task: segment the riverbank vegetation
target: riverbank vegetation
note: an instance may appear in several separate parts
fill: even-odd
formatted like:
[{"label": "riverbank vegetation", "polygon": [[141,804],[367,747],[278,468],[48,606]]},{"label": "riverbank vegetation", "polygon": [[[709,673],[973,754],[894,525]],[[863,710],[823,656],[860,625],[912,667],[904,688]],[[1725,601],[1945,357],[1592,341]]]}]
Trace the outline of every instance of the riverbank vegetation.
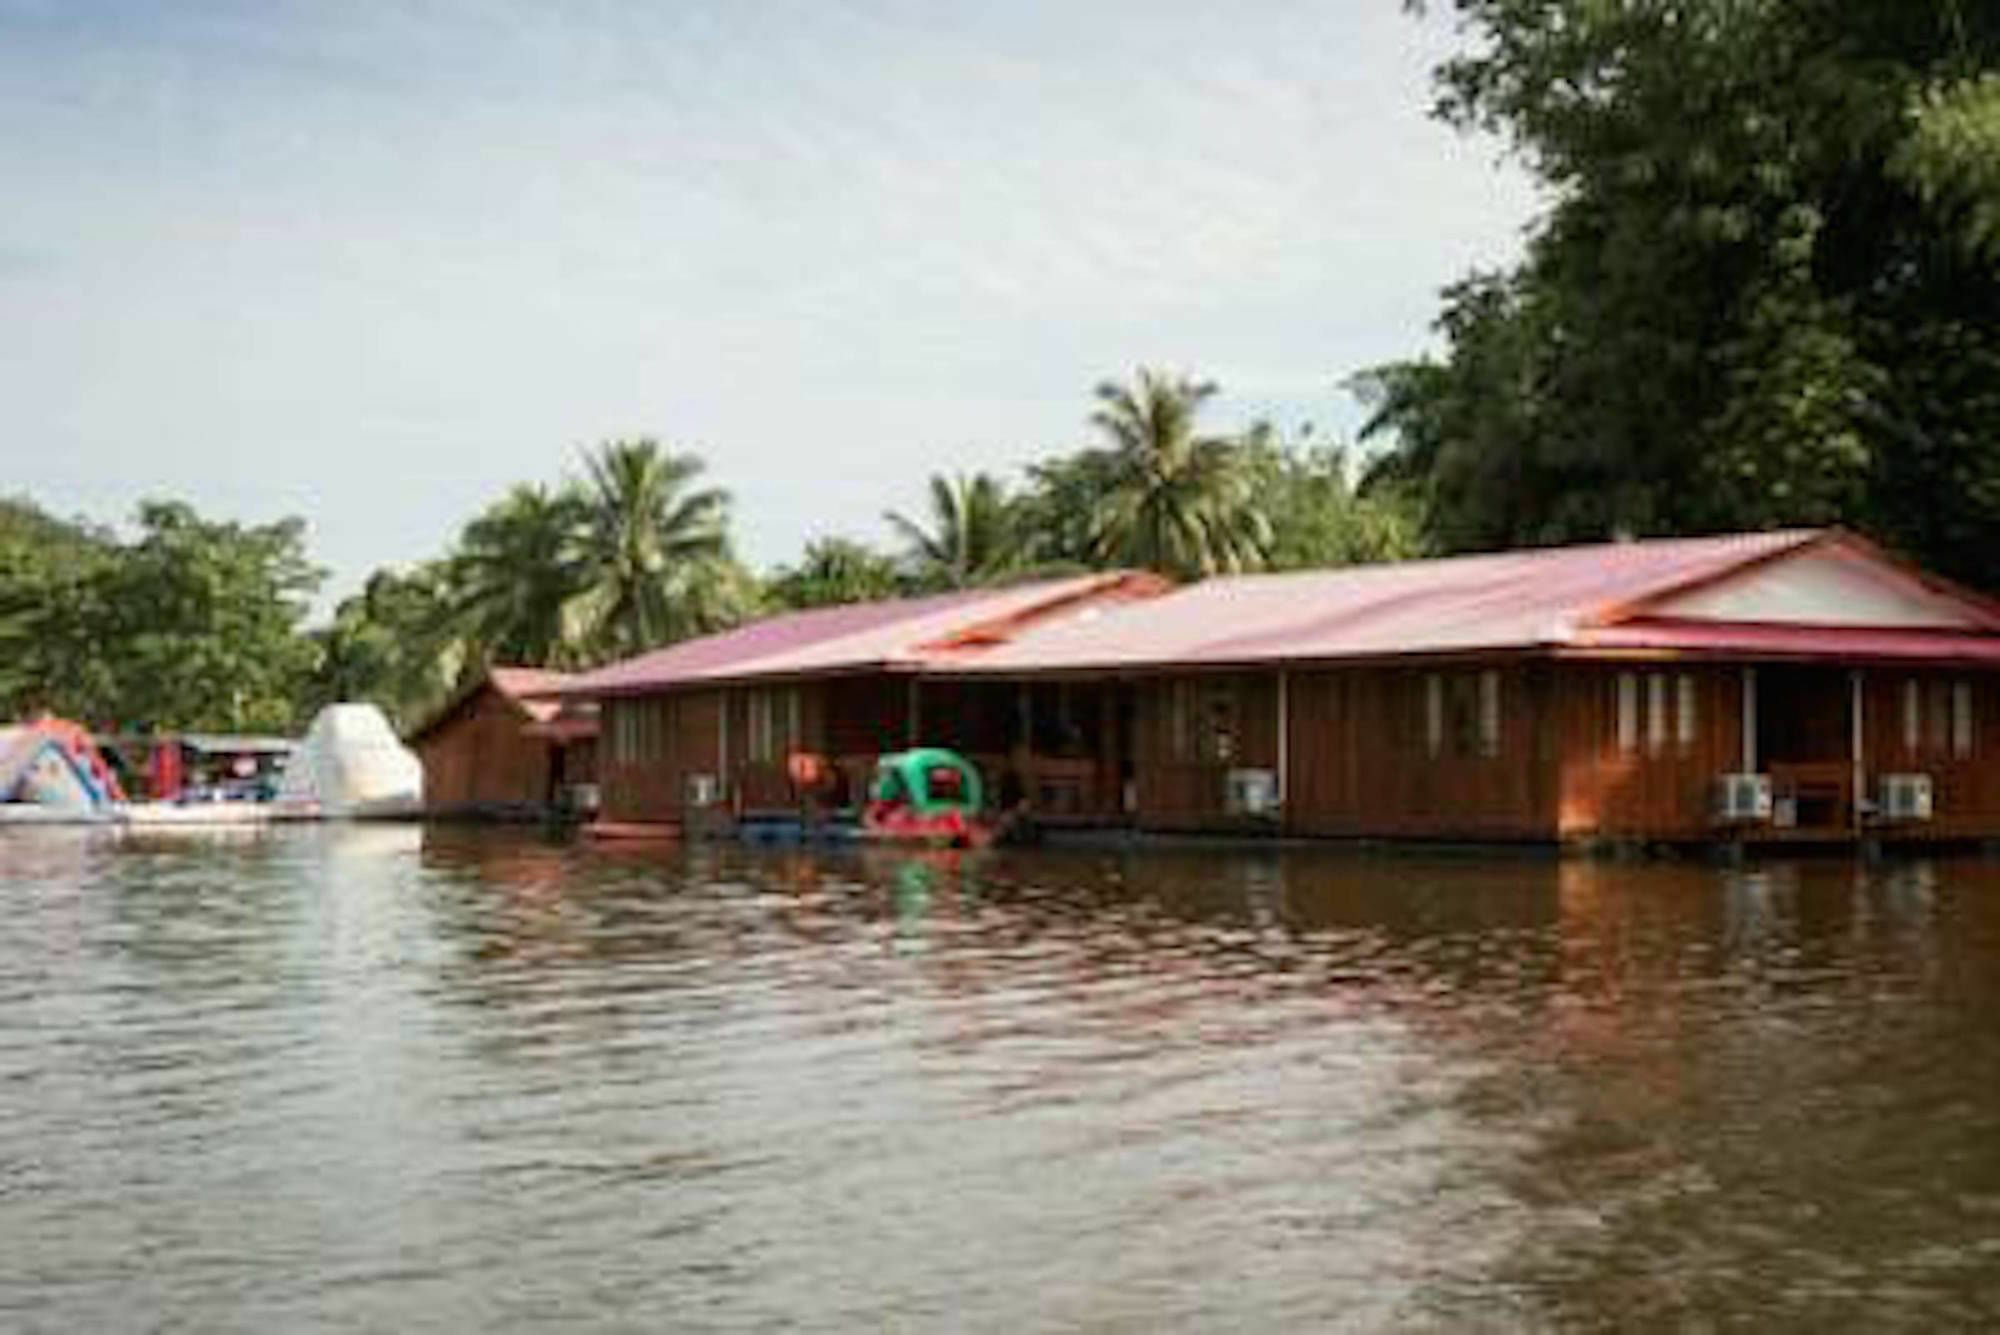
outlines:
[{"label": "riverbank vegetation", "polygon": [[1178,576],[1392,558],[1417,552],[1420,539],[1397,499],[1359,497],[1346,453],[1305,436],[1287,442],[1261,423],[1235,432],[1206,432],[1200,419],[1213,385],[1143,369],[1130,384],[1099,387],[1092,445],[1039,462],[1015,482],[984,472],[931,478],[926,511],[878,516],[890,540],[879,548],[847,533],[814,535],[796,563],[756,575],[737,557],[730,495],[710,482],[702,459],[647,438],[606,442],[584,452],[567,477],[517,484],[469,519],[434,559],[377,570],[317,628],[306,619],[323,574],[307,558],[301,520],[256,527],[209,522],[179,503],[142,505],[133,537],[53,518],[23,500],[0,509],[0,715],[46,709],[120,727],[234,730],[293,727],[323,702],[373,699],[407,726],[487,662],[581,669],[774,611],[935,592],[1118,565],[1144,566]]},{"label": "riverbank vegetation", "polygon": [[1668,4],[1454,0],[1469,50],[1439,70],[1437,114],[1456,127],[1501,132],[1545,183],[1551,201],[1514,268],[1472,275],[1448,291],[1439,319],[1443,354],[1378,368],[1357,382],[1374,409],[1371,437],[1387,447],[1371,471],[1372,491],[1403,490],[1422,507],[1429,537],[1446,551],[1591,538],[1841,522],[1868,531],[1940,570],[1989,587],[2000,582],[1993,538],[2000,530],[2000,7],[1987,0],[1686,0]]}]

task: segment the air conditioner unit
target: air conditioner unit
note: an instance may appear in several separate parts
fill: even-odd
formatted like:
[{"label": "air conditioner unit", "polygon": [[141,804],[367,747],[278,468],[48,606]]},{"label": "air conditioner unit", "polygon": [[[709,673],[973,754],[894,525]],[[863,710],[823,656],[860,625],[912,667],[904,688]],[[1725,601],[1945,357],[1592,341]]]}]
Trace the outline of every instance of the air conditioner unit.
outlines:
[{"label": "air conditioner unit", "polygon": [[698,807],[713,806],[720,801],[721,788],[718,776],[706,773],[691,773],[685,777],[685,793],[687,805]]},{"label": "air conditioner unit", "polygon": [[1930,774],[1884,774],[1880,779],[1879,812],[1883,820],[1895,822],[1919,822],[1932,820],[1934,810],[1934,784]]},{"label": "air conditioner unit", "polygon": [[1266,816],[1276,813],[1279,803],[1276,775],[1274,771],[1266,769],[1233,769],[1227,772],[1225,796],[1226,811],[1234,815]]},{"label": "air conditioner unit", "polygon": [[1758,823],[1770,821],[1773,815],[1773,795],[1771,779],[1768,775],[1738,773],[1721,775],[1716,792],[1716,819],[1723,823]]}]

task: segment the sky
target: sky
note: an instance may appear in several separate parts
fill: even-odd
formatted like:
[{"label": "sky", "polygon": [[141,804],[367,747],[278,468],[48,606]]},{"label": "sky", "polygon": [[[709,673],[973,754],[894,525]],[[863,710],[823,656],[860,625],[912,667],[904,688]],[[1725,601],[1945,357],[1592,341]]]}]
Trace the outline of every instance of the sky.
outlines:
[{"label": "sky", "polygon": [[354,590],[372,568],[439,555],[464,521],[516,481],[556,481],[593,441],[646,434],[701,454],[733,497],[740,550],[758,568],[792,559],[808,537],[837,533],[886,543],[882,511],[918,507],[931,472],[1017,467],[1087,441],[1091,386],[1144,364],[1196,373],[1221,385],[1209,419],[1218,430],[1259,418],[1351,436],[1362,414],[1341,383],[1357,369],[1431,349],[1440,287],[1516,256],[1539,197],[1495,141],[1466,138],[1428,119],[1430,68],[1461,41],[1443,19],[1411,17],[1396,0],[992,0],[716,0],[705,4],[528,0],[144,0],[0,0],[0,492],[25,492],[52,511],[112,521],[159,494],[244,522],[303,514],[332,598]]}]

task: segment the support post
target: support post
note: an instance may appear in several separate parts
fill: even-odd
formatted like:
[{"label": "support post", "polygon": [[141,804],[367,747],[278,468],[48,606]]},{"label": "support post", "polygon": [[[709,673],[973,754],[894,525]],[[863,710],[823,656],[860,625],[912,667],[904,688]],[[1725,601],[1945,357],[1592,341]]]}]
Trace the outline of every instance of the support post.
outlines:
[{"label": "support post", "polygon": [[726,798],[730,790],[730,743],[729,726],[730,694],[726,688],[717,691],[718,707],[717,776],[717,798]]},{"label": "support post", "polygon": [[1290,742],[1289,735],[1289,673],[1280,668],[1277,679],[1276,718],[1277,729],[1276,750],[1277,763],[1276,792],[1280,813],[1285,812],[1290,789],[1289,777]]},{"label": "support post", "polygon": [[920,679],[913,676],[907,681],[906,698],[906,742],[909,747],[920,745],[921,725]]},{"label": "support post", "polygon": [[1746,666],[1742,672],[1741,704],[1741,773],[1757,773],[1757,741],[1758,709],[1756,668]]},{"label": "support post", "polygon": [[1863,673],[1858,668],[1849,673],[1850,691],[1851,771],[1850,820],[1858,832],[1862,827],[1863,805],[1865,793],[1864,719],[1863,715],[1864,703]]}]

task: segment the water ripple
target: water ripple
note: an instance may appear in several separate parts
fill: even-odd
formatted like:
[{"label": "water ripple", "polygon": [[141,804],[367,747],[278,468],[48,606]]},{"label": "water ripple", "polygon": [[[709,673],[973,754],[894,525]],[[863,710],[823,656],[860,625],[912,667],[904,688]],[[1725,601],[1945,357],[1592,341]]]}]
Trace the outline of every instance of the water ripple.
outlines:
[{"label": "water ripple", "polygon": [[0,1324],[53,1329],[630,1329],[1514,1327],[1628,1325],[1992,1325],[2000,1306],[2000,868],[1978,861],[1875,869],[1808,863],[1746,870],[1260,851],[960,856],[597,849],[502,833],[289,829],[248,840],[133,842],[53,830],[0,839]]}]

